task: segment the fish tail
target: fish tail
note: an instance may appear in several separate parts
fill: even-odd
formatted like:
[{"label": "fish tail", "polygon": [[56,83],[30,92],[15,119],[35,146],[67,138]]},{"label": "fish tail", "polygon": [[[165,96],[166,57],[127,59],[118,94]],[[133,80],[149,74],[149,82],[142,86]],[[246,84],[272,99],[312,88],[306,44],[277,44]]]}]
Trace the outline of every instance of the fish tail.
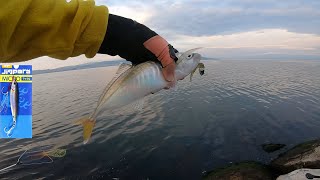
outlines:
[{"label": "fish tail", "polygon": [[83,144],[89,143],[87,142],[89,141],[92,134],[93,129],[95,125],[96,121],[94,118],[88,117],[84,117],[80,119],[79,119],[74,122],[74,124],[78,125],[82,125],[83,127]]}]

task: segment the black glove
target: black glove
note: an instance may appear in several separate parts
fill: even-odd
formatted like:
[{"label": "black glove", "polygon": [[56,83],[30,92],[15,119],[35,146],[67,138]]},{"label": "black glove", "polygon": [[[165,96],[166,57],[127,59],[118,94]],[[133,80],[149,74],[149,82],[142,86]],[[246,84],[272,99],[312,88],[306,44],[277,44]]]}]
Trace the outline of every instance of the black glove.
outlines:
[{"label": "black glove", "polygon": [[[147,61],[153,61],[160,62],[164,65],[159,57],[155,56],[156,52],[152,52],[145,47],[143,44],[151,38],[159,35],[144,25],[137,22],[131,19],[126,18],[110,14],[109,13],[108,25],[105,37],[98,52],[98,53],[107,54],[113,56],[119,55],[120,57],[132,62],[132,64],[138,64]],[[174,54],[179,52],[170,45],[168,45],[170,57],[176,62],[177,58]]]}]

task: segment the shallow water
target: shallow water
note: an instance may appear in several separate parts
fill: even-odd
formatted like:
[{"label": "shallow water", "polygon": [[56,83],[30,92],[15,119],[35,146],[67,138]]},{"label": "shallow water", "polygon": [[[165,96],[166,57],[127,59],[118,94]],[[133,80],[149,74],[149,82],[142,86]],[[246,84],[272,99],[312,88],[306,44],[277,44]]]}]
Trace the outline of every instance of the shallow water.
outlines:
[{"label": "shallow water", "polygon": [[110,67],[34,75],[33,82],[33,139],[0,140],[0,168],[13,164],[24,149],[47,145],[67,148],[67,155],[63,158],[55,160],[52,164],[28,166],[18,166],[10,171],[0,174],[0,178],[17,179],[31,179],[48,177],[54,179],[64,178],[69,179],[110,179],[114,178],[127,179],[200,179],[204,172],[231,163],[246,160],[253,160],[267,163],[285,149],[275,153],[269,154],[262,151],[261,144],[266,143],[283,143],[287,145],[286,149],[302,142],[320,137],[320,61],[204,61],[206,68],[206,74],[202,77],[196,75],[191,84],[188,77],[179,83],[177,91],[162,91],[147,98],[143,111],[122,115],[118,112],[106,112],[99,117],[90,143],[82,146],[82,130],[80,126],[72,125],[73,121],[92,112],[103,89],[115,72],[116,67]]}]

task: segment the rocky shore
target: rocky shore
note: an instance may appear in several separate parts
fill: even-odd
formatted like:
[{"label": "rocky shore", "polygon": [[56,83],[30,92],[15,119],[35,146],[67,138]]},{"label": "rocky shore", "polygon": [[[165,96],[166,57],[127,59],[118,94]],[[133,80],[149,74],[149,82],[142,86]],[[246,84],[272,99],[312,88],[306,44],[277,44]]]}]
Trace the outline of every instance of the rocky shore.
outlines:
[{"label": "rocky shore", "polygon": [[[270,164],[265,165],[257,162],[242,162],[230,165],[226,167],[213,170],[206,174],[202,179],[209,180],[270,180],[275,179],[279,180],[284,179],[301,179],[302,176],[305,179],[316,178],[314,177],[320,176],[318,173],[320,168],[320,139],[317,140],[309,141],[298,145],[279,155],[276,159],[272,160]],[[280,144],[265,144],[261,147],[267,152],[272,152],[281,149],[286,145]]]}]

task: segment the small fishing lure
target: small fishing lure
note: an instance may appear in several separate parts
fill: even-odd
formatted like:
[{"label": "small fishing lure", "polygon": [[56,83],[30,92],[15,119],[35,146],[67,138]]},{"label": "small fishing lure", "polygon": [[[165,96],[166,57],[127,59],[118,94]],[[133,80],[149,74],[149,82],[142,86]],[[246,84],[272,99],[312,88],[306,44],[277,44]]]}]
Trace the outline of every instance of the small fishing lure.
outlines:
[{"label": "small fishing lure", "polygon": [[16,126],[17,121],[18,105],[18,85],[16,80],[13,75],[12,80],[12,82],[10,88],[10,105],[12,116],[12,123],[11,127],[7,130],[7,127],[4,128],[4,132],[6,133],[8,137],[10,137],[12,136],[12,132],[13,130]]}]

